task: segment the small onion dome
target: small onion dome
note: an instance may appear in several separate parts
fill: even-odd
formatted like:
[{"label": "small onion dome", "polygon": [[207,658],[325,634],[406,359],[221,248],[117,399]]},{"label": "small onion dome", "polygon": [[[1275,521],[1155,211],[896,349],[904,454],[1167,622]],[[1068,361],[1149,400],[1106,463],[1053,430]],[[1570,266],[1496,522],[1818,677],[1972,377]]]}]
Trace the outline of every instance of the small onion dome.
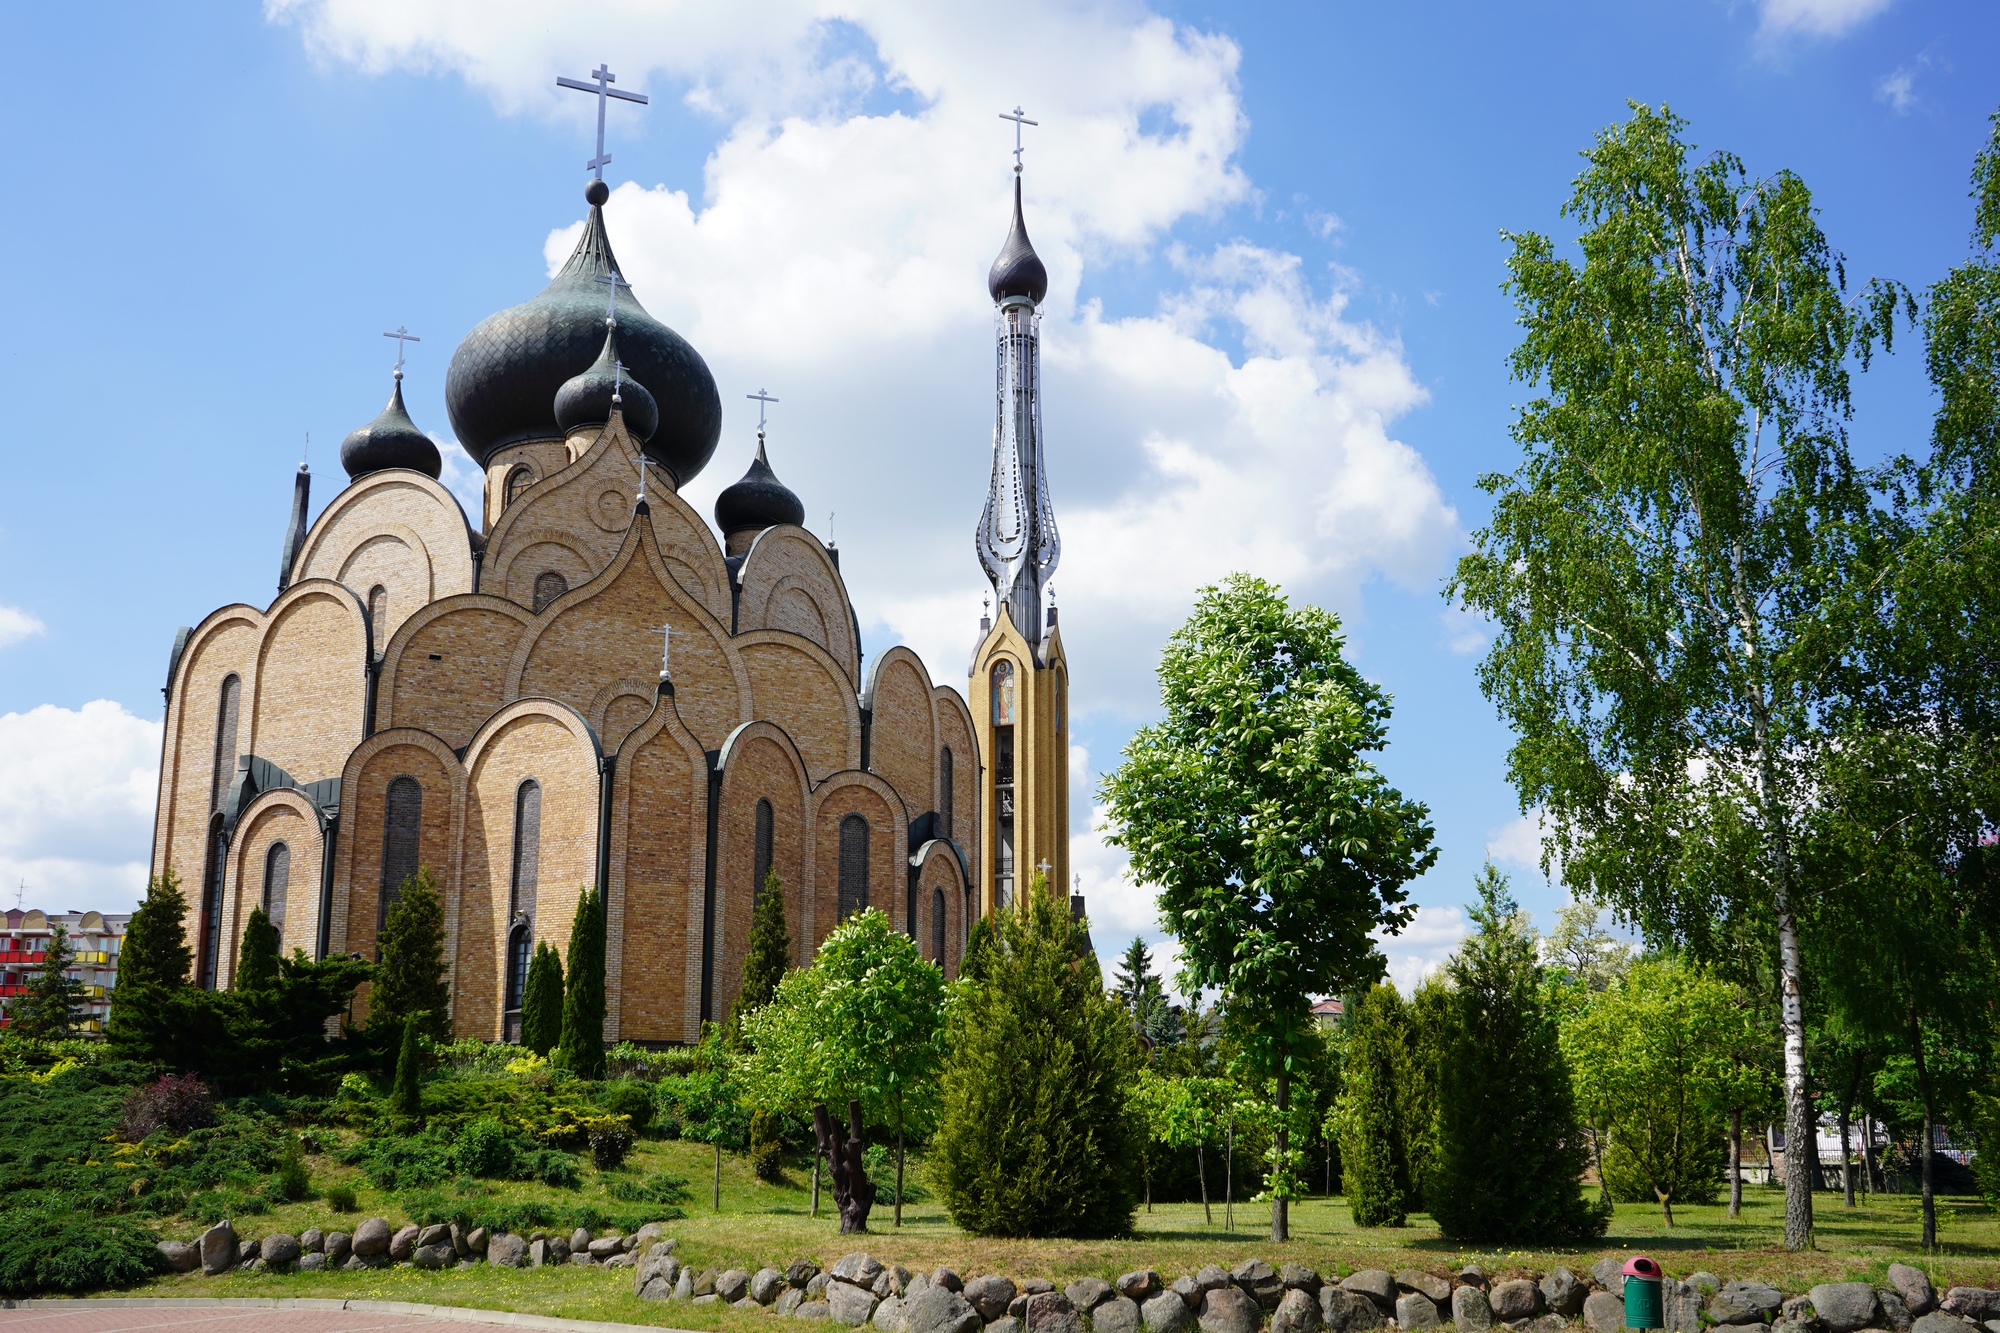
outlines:
[{"label": "small onion dome", "polygon": [[764,443],[760,437],[756,457],[742,478],[723,490],[717,497],[714,508],[715,519],[726,537],[741,533],[758,531],[781,524],[802,526],[806,517],[803,503],[797,495],[777,479],[767,460]]},{"label": "small onion dome", "polygon": [[1038,306],[1044,298],[1048,287],[1048,275],[1045,267],[1034,250],[1026,232],[1022,208],[1021,179],[1016,175],[1013,219],[1010,232],[989,273],[989,291],[996,304],[1012,297],[1025,297]]},{"label": "small onion dome", "polygon": [[341,461],[351,480],[381,470],[401,468],[419,471],[436,480],[442,471],[441,457],[435,443],[413,423],[406,410],[401,391],[401,377],[398,373],[390,400],[375,420],[347,434],[341,448]]},{"label": "small onion dome", "polygon": [[658,404],[646,387],[628,374],[620,375],[617,368],[616,327],[607,329],[601,354],[589,368],[565,382],[554,399],[554,416],[559,427],[566,433],[580,426],[607,424],[616,397],[628,432],[641,443],[653,436],[659,420]]},{"label": "small onion dome", "polygon": [[[617,270],[601,210],[609,189],[593,180],[585,193],[591,209],[579,243],[559,273],[531,300],[487,317],[464,338],[453,355],[446,381],[446,400],[452,427],[459,442],[482,467],[495,451],[516,443],[561,437],[553,406],[559,391],[597,358],[604,336],[608,285],[601,281]],[[682,485],[692,480],[710,459],[721,434],[721,402],[712,376],[701,356],[684,338],[648,313],[628,288],[618,287],[615,300],[619,350],[628,380],[642,383],[655,401],[657,425],[642,447],[648,457],[668,468]]]}]

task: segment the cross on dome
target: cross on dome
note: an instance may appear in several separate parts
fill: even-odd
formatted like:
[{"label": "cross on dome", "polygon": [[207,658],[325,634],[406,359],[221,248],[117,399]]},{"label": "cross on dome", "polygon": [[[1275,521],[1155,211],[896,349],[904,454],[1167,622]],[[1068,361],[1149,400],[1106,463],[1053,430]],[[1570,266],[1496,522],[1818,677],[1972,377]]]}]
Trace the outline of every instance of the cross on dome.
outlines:
[{"label": "cross on dome", "polygon": [[662,681],[669,679],[669,667],[670,649],[672,632],[670,623],[657,627],[663,636],[663,649],[661,666],[659,676]]},{"label": "cross on dome", "polygon": [[608,285],[609,291],[605,321],[608,326],[616,326],[616,296],[621,287],[627,290],[631,290],[631,284],[625,281],[617,270],[614,269],[606,275],[596,277],[594,281]]},{"label": "cross on dome", "polygon": [[1011,113],[1005,112],[999,114],[999,118],[1014,122],[1016,131],[1016,146],[1013,151],[1016,158],[1014,170],[1017,174],[1022,172],[1022,159],[1023,147],[1021,131],[1023,126],[1038,126],[1038,121],[1024,117],[1022,106],[1017,105]]},{"label": "cross on dome", "polygon": [[399,343],[394,375],[397,380],[401,380],[404,361],[404,354],[407,343],[421,341],[419,336],[409,334],[405,326],[399,325],[396,331],[382,333],[384,337],[396,339]]},{"label": "cross on dome", "polygon": [[768,405],[776,403],[780,400],[768,394],[762,387],[755,393],[746,395],[747,399],[760,401],[758,428],[760,440],[765,433],[766,427],[766,409]]},{"label": "cross on dome", "polygon": [[596,155],[586,163],[586,168],[593,171],[597,180],[602,181],[604,167],[613,159],[604,149],[607,99],[614,98],[644,105],[650,100],[644,95],[617,90],[610,87],[616,78],[602,62],[599,68],[590,74],[591,83],[558,76],[557,86],[593,93],[598,99],[596,145]]}]

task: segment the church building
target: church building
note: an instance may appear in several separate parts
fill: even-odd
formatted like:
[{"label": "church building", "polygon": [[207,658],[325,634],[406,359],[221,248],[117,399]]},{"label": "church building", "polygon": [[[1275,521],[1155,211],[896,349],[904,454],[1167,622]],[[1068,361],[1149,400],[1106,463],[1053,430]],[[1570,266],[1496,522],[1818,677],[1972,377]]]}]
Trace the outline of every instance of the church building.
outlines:
[{"label": "church building", "polygon": [[798,965],[851,912],[875,906],[953,976],[973,919],[1013,901],[1039,867],[1056,893],[1067,887],[1066,666],[1045,589],[1059,550],[1042,466],[1037,315],[1048,279],[1025,234],[1017,175],[1013,228],[989,279],[998,328],[998,404],[992,482],[976,545],[998,598],[961,695],[900,645],[866,663],[837,552],[804,528],[804,504],[776,476],[762,428],[746,472],[716,499],[712,524],[679,496],[719,449],[721,398],[700,353],[645,310],[621,278],[603,214],[609,188],[592,179],[582,239],[543,292],[476,325],[452,355],[445,391],[453,434],[485,473],[480,512],[470,516],[442,483],[440,450],[405,411],[399,363],[388,405],[342,445],[347,485],[309,521],[309,475],[301,464],[272,601],[224,606],[178,634],[171,655],[152,873],[174,872],[190,902],[198,985],[228,988],[248,913],[262,905],[289,950],[375,957],[378,933],[408,876],[427,867],[442,893],[455,1033],[511,1040],[534,944],[565,949],[580,892],[601,891],[606,924],[607,1042],[686,1043],[728,1012],[740,985],[753,907],[775,869]]}]

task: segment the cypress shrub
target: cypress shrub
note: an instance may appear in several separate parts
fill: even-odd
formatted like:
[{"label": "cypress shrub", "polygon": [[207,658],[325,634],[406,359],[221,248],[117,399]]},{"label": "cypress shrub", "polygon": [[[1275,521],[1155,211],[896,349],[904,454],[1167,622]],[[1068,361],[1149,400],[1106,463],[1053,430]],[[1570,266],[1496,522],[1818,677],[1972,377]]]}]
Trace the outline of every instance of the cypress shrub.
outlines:
[{"label": "cypress shrub", "polygon": [[545,940],[536,945],[523,991],[520,1039],[522,1047],[546,1058],[560,1041],[563,1003],[563,975],[560,954]]},{"label": "cypress shrub", "polygon": [[601,902],[595,888],[585,888],[579,896],[570,936],[567,964],[567,983],[561,1017],[559,1049],[554,1061],[580,1078],[600,1079],[604,1076],[605,1056],[602,1035],[606,1009],[604,970],[605,935]]},{"label": "cypress shrub", "polygon": [[1420,984],[1405,1007],[1398,1082],[1403,1154],[1406,1164],[1405,1209],[1417,1213],[1427,1209],[1428,1183],[1435,1164],[1437,1088],[1444,1057],[1444,1043],[1450,1029],[1451,986],[1444,977],[1433,976]]},{"label": "cypress shrub", "polygon": [[975,956],[980,966],[952,1013],[948,1056],[941,1074],[942,1114],[932,1142],[929,1176],[956,1224],[972,1234],[1017,1237],[1108,1237],[1129,1233],[1135,1216],[1144,1132],[1132,1099],[1140,1058],[1130,1018],[1107,993],[1084,926],[1050,895],[1038,875],[1020,912],[1005,912]]},{"label": "cypress shrub", "polygon": [[118,1011],[117,996],[133,987],[175,988],[186,983],[192,967],[192,952],[186,938],[185,918],[189,906],[181,893],[175,873],[171,870],[149,880],[147,896],[129,919],[118,962],[118,984],[113,993],[113,1029]]},{"label": "cypress shrub", "polygon": [[233,988],[238,991],[260,991],[269,989],[277,984],[279,972],[279,935],[260,905],[251,911],[242,936]]},{"label": "cypress shrub", "polygon": [[1448,966],[1452,995],[1438,1083],[1436,1158],[1430,1182],[1430,1210],[1447,1239],[1485,1243],[1561,1244],[1592,1240],[1604,1234],[1609,1208],[1586,1203],[1581,1186],[1587,1158],[1568,1067],[1559,1045],[1556,1017],[1544,1003],[1533,934],[1508,892],[1506,880],[1489,863],[1477,884],[1481,901],[1469,911],[1479,931],[1464,942]]},{"label": "cypress shrub", "polygon": [[399,1114],[411,1118],[420,1117],[422,1108],[419,1082],[422,1054],[420,1040],[426,1016],[420,1012],[409,1015],[405,1021],[399,1055],[396,1063],[391,1102],[392,1109]]},{"label": "cypress shrub", "polygon": [[389,910],[379,938],[380,960],[375,970],[369,1002],[369,1029],[385,1033],[388,1044],[398,1041],[409,1016],[422,1014],[422,1033],[440,1042],[449,1040],[448,1017],[450,1000],[444,955],[444,926],[441,898],[429,866],[422,866],[403,883],[397,903]]},{"label": "cypress shrub", "polygon": [[783,901],[782,882],[774,867],[768,870],[755,905],[741,987],[733,1006],[729,1025],[732,1031],[738,1031],[740,1016],[769,1003],[776,993],[779,983],[790,964],[790,949]]},{"label": "cypress shrub", "polygon": [[1408,1212],[1409,1176],[1404,1131],[1406,1122],[1398,1085],[1406,1059],[1404,1048],[1405,1005],[1394,986],[1384,981],[1357,999],[1348,1031],[1343,1090],[1336,1113],[1344,1191],[1357,1227],[1403,1226]]}]

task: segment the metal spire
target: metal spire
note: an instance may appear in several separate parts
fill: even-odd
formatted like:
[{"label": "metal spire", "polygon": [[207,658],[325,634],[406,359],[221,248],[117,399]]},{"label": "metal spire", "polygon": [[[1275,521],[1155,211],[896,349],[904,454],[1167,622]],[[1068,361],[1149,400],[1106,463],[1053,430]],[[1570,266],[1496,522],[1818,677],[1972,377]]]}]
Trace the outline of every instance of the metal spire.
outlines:
[{"label": "metal spire", "polygon": [[617,90],[609,87],[616,79],[603,63],[589,77],[595,82],[586,82],[560,77],[556,80],[558,86],[592,93],[598,97],[596,147],[596,154],[585,166],[594,172],[597,180],[603,180],[603,167],[613,159],[604,149],[607,98],[615,98],[644,105],[649,99],[644,95]]},{"label": "metal spire", "polygon": [[399,325],[398,329],[392,332],[385,332],[382,336],[398,340],[399,346],[394,371],[394,378],[400,381],[403,376],[404,353],[407,343],[421,341],[420,336],[408,334],[405,326]]},{"label": "metal spire", "polygon": [[1022,171],[1022,160],[1023,146],[1021,132],[1023,126],[1038,126],[1038,121],[1026,118],[1021,107],[1017,104],[1011,113],[999,113],[999,118],[1014,122],[1016,133],[1016,145],[1013,151],[1016,160],[1013,170],[1018,176]]}]

